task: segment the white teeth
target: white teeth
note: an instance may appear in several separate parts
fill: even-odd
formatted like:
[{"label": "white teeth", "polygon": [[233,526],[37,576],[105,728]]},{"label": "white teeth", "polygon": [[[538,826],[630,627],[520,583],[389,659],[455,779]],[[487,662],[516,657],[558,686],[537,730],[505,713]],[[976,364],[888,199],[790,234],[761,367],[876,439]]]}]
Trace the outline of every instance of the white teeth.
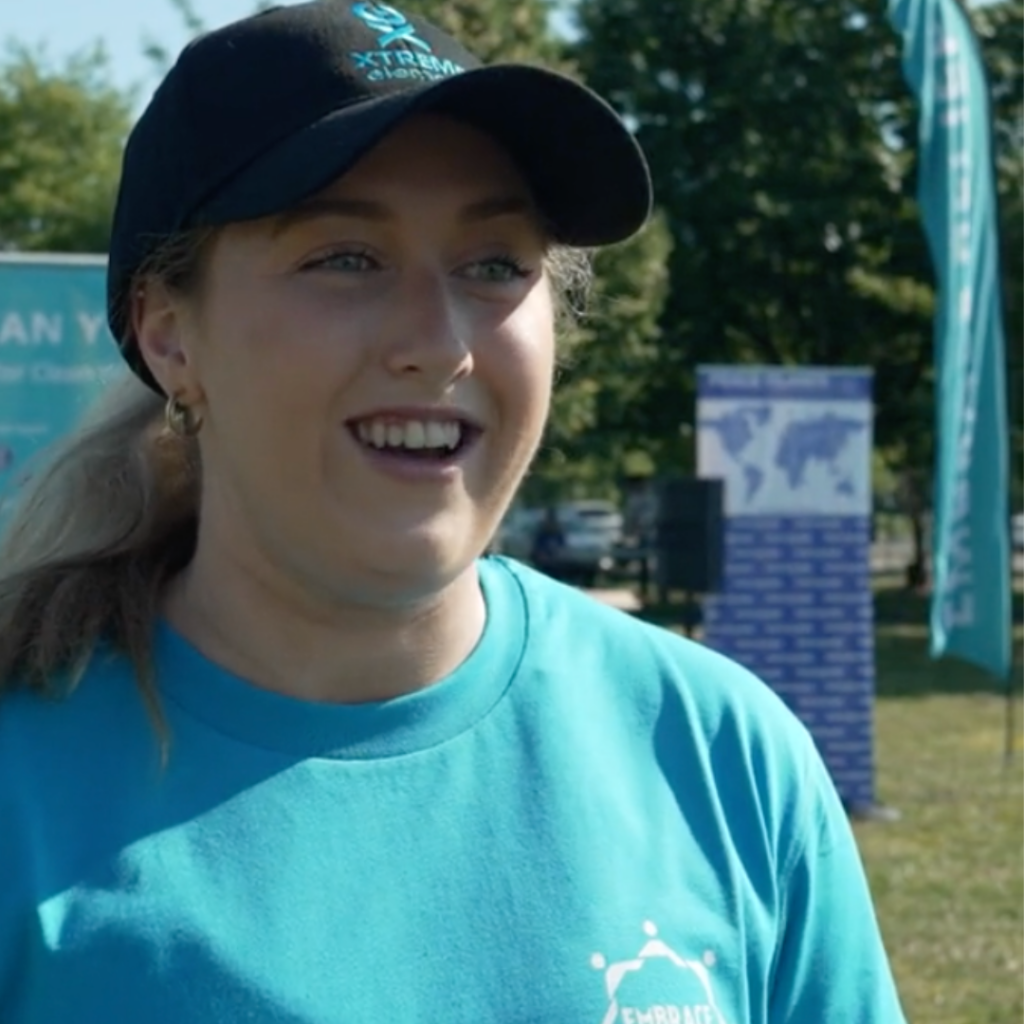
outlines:
[{"label": "white teeth", "polygon": [[423,421],[410,420],[398,423],[384,419],[359,421],[356,428],[357,435],[362,442],[379,449],[390,447],[414,450],[446,448],[452,450],[458,447],[462,439],[463,428],[459,421],[438,422],[433,420]]},{"label": "white teeth", "polygon": [[404,434],[404,447],[412,449],[421,449],[426,446],[427,438],[429,434],[429,423],[426,427],[421,423],[417,421],[411,421],[405,425]]},{"label": "white teeth", "polygon": [[426,425],[426,445],[431,448],[452,447],[448,442],[448,429],[452,424],[444,424],[432,421],[429,421]]}]

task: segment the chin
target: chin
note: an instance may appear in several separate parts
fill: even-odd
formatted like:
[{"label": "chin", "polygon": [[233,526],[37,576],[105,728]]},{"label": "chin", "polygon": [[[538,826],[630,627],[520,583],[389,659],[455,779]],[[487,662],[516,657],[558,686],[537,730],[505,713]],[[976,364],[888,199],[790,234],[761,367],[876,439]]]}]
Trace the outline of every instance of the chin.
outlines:
[{"label": "chin", "polygon": [[448,532],[422,528],[414,529],[386,538],[377,538],[359,546],[358,555],[363,562],[372,566],[378,576],[411,582],[421,581],[432,589],[447,585],[469,567],[485,549],[487,543],[482,540],[479,544],[469,543],[465,533],[457,537]]}]

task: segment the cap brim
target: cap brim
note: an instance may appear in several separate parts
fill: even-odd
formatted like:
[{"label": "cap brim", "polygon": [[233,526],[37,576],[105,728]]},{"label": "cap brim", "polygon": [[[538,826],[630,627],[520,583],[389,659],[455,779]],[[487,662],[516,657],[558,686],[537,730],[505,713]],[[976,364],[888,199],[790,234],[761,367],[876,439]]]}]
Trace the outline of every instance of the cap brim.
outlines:
[{"label": "cap brim", "polygon": [[560,74],[524,65],[491,65],[336,110],[279,143],[243,169],[203,204],[192,223],[217,225],[267,216],[283,211],[328,186],[409,115],[426,111],[450,114],[483,131],[505,147],[522,172],[556,240],[577,247],[599,246],[624,240],[644,225],[651,208],[651,179],[641,149],[613,109],[589,89]]}]

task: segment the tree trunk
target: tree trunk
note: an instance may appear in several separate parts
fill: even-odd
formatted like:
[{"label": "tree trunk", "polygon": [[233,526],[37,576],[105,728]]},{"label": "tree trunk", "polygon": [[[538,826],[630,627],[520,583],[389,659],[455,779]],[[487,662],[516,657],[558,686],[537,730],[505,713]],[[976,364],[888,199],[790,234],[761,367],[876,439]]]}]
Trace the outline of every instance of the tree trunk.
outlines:
[{"label": "tree trunk", "polygon": [[913,542],[913,554],[905,571],[906,588],[919,593],[929,593],[931,586],[931,568],[929,528],[928,487],[924,475],[918,472],[906,472],[903,481],[904,506],[910,522]]}]

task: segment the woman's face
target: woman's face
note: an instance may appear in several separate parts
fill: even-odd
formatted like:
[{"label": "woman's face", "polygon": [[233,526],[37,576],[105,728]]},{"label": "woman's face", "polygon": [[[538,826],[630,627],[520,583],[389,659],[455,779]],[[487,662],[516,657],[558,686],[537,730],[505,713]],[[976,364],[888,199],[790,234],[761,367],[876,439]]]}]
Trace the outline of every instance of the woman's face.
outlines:
[{"label": "woman's face", "polygon": [[308,203],[281,216],[228,227],[214,242],[199,299],[140,331],[140,342],[164,388],[198,401],[205,420],[200,438],[203,463],[203,534],[234,558],[279,570],[336,600],[400,601],[432,593],[458,576],[486,546],[537,448],[548,411],[554,356],[553,302],[543,264],[547,245],[524,181],[502,149],[469,126],[436,116],[420,116],[395,131],[348,173]]}]

